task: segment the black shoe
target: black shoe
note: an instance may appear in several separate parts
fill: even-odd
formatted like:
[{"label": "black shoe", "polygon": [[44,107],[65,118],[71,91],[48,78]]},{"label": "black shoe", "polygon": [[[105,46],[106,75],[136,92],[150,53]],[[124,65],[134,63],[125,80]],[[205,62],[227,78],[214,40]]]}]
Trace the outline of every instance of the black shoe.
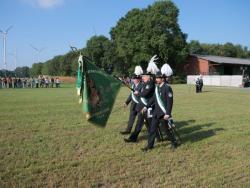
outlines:
[{"label": "black shoe", "polygon": [[129,143],[134,142],[135,142],[137,141],[129,138],[124,138],[124,141]]},{"label": "black shoe", "polygon": [[157,137],[156,140],[158,142],[163,142],[163,139]]},{"label": "black shoe", "polygon": [[120,134],[124,135],[129,134],[132,132],[130,131],[124,130],[126,131],[121,131]]},{"label": "black shoe", "polygon": [[153,149],[153,147],[149,147],[147,146],[143,148],[140,149],[144,152],[146,152]]},{"label": "black shoe", "polygon": [[178,146],[178,144],[176,142],[172,142],[174,143],[171,143],[171,146],[170,148],[173,152]]}]

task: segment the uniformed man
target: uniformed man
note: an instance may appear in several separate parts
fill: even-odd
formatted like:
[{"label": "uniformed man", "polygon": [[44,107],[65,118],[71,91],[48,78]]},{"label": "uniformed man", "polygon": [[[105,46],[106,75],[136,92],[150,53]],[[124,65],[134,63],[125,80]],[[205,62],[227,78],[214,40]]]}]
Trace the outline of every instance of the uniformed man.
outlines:
[{"label": "uniformed man", "polygon": [[202,92],[203,82],[202,75],[201,75],[197,77],[195,83],[196,81],[196,93],[198,93]]},{"label": "uniformed man", "polygon": [[142,74],[143,85],[142,86],[141,91],[135,91],[134,94],[136,96],[139,98],[139,104],[136,105],[136,109],[138,116],[137,114],[138,117],[135,129],[129,137],[124,139],[125,142],[136,142],[139,134],[143,126],[144,121],[145,119],[147,126],[148,124],[148,131],[151,123],[151,118],[149,117],[150,111],[150,109],[148,112],[142,113],[142,109],[147,106],[148,101],[153,97],[154,93],[155,85],[152,79],[151,78],[151,72],[144,71]]},{"label": "uniformed man", "polygon": [[136,107],[139,103],[139,100],[138,95],[137,97],[134,93],[135,90],[136,91],[140,92],[142,87],[141,78],[141,76],[139,75],[133,74],[132,76],[132,80],[133,84],[132,85],[133,92],[132,90],[129,96],[124,104],[126,107],[131,101],[130,112],[129,119],[127,127],[125,130],[120,132],[122,134],[130,134],[135,120],[138,113],[137,109],[136,111]]},{"label": "uniformed man", "polygon": [[175,138],[175,137],[171,131],[169,131],[168,120],[170,120],[173,103],[173,92],[170,86],[166,83],[165,82],[165,75],[160,72],[159,71],[156,75],[156,85],[154,95],[143,110],[145,110],[154,105],[153,118],[152,120],[148,138],[148,143],[146,147],[141,150],[146,151],[153,148],[154,146],[154,142],[157,135],[157,132],[159,124],[162,123],[162,125],[167,127],[166,132],[167,135],[171,142],[171,148],[174,149],[177,147],[177,142]]}]

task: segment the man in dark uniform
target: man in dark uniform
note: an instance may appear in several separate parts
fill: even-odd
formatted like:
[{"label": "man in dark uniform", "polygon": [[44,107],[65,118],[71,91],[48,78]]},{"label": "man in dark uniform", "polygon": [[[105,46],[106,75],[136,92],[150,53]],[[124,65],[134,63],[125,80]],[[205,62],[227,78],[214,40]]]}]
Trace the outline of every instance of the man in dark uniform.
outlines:
[{"label": "man in dark uniform", "polygon": [[165,76],[160,72],[159,71],[156,75],[156,81],[157,85],[155,89],[154,95],[143,110],[145,110],[151,106],[154,105],[153,117],[149,133],[148,142],[147,146],[141,150],[146,151],[153,148],[154,146],[154,142],[157,135],[157,130],[160,123],[162,123],[162,125],[167,127],[166,131],[167,135],[171,142],[171,149],[175,149],[177,146],[177,142],[173,133],[169,131],[168,122],[168,121],[171,117],[171,113],[173,104],[173,93],[172,89],[169,85],[165,83]]},{"label": "man in dark uniform", "polygon": [[153,81],[150,76],[151,74],[151,73],[144,71],[142,75],[143,84],[141,90],[142,91],[135,91],[134,94],[136,96],[139,98],[139,104],[136,105],[136,109],[138,116],[138,117],[135,129],[129,137],[124,139],[125,142],[136,142],[139,134],[143,126],[144,120],[147,122],[148,127],[148,131],[151,123],[150,118],[147,117],[148,113],[142,113],[142,109],[147,106],[148,101],[153,97],[154,93],[155,85]]},{"label": "man in dark uniform", "polygon": [[[124,134],[130,134],[136,117],[138,112],[137,113],[136,107],[139,103],[139,98],[135,95],[133,91],[132,90],[129,96],[124,104],[126,106],[131,102],[130,110],[130,114],[128,123],[127,127],[125,131],[122,131],[119,133]],[[132,83],[132,88],[135,92],[136,91],[140,92],[142,87],[142,83],[140,81],[141,78],[140,75],[133,74],[132,77],[133,85]]]},{"label": "man in dark uniform", "polygon": [[200,75],[200,76],[196,78],[196,93],[201,93],[202,92],[203,82],[202,75]]}]

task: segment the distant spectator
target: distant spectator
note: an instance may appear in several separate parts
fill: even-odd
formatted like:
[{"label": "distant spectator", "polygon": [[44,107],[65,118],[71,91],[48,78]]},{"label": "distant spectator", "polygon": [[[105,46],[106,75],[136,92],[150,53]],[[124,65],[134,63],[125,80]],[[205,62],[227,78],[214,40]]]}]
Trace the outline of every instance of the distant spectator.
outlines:
[{"label": "distant spectator", "polygon": [[0,90],[2,87],[2,78],[0,76]]},{"label": "distant spectator", "polygon": [[27,81],[25,77],[23,80],[23,88],[26,88],[27,86]]},{"label": "distant spectator", "polygon": [[45,84],[45,79],[46,78],[42,77],[41,82],[41,87],[43,88]]},{"label": "distant spectator", "polygon": [[59,78],[56,78],[56,88],[59,88],[60,86],[60,82]]},{"label": "distant spectator", "polygon": [[39,86],[39,81],[37,77],[35,80],[36,88],[40,87]]},{"label": "distant spectator", "polygon": [[8,79],[8,84],[9,88],[12,88],[12,79],[10,75]]},{"label": "distant spectator", "polygon": [[54,83],[54,78],[52,76],[51,81],[51,86],[53,89]]},{"label": "distant spectator", "polygon": [[3,80],[4,86],[6,89],[7,87],[7,78],[5,76]]},{"label": "distant spectator", "polygon": [[30,81],[32,80],[27,78],[27,88],[31,88],[31,84],[32,82]]},{"label": "distant spectator", "polygon": [[18,89],[19,88],[23,87],[22,86],[22,82],[20,78],[19,78],[17,82]]},{"label": "distant spectator", "polygon": [[48,88],[49,86],[49,80],[46,76],[45,81],[45,87]]},{"label": "distant spectator", "polygon": [[13,79],[13,87],[16,88],[17,88],[17,80],[15,76]]}]

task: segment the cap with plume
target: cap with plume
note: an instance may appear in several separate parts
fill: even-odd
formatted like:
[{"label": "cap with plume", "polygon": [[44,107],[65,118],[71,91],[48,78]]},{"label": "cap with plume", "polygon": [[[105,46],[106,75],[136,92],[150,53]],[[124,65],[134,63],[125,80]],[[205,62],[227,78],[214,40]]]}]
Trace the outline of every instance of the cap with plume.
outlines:
[{"label": "cap with plume", "polygon": [[144,72],[143,71],[141,67],[142,66],[136,66],[135,69],[134,74],[135,72],[135,75],[139,76],[140,75]]},{"label": "cap with plume", "polygon": [[155,61],[158,59],[157,55],[154,55],[150,60],[147,68],[147,72],[150,72],[152,74],[156,74],[159,70],[157,66]]},{"label": "cap with plume", "polygon": [[170,66],[166,63],[162,66],[161,71],[161,73],[166,76],[168,77],[172,75],[173,73],[173,72]]}]

